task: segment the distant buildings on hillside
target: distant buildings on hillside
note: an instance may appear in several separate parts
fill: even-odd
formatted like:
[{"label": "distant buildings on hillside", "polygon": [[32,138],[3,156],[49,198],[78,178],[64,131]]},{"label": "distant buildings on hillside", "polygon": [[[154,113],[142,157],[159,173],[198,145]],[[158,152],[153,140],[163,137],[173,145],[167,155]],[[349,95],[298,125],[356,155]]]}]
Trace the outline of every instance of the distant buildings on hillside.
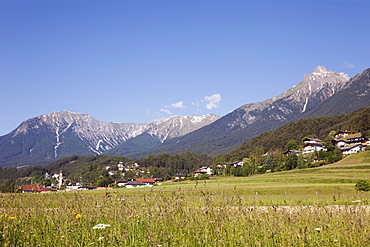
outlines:
[{"label": "distant buildings on hillside", "polygon": [[[343,156],[350,154],[356,153],[362,151],[364,151],[366,146],[370,144],[369,140],[361,133],[352,131],[338,131],[335,135],[332,141],[333,145],[339,148]],[[288,155],[293,153],[298,154],[303,154],[303,155],[317,152],[322,151],[327,151],[327,149],[321,140],[316,138],[305,138],[303,141],[303,151],[297,150],[288,150],[283,154]]]}]

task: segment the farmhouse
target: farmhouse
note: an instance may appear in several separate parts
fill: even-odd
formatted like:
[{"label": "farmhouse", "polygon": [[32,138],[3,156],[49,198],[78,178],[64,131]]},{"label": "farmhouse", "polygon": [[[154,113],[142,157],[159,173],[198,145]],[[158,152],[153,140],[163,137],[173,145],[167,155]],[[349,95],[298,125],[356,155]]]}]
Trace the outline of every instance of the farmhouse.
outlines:
[{"label": "farmhouse", "polygon": [[25,186],[21,186],[22,193],[30,193],[34,192],[41,193],[45,193],[50,192],[50,190],[41,185],[23,185]]},{"label": "farmhouse", "polygon": [[206,174],[208,173],[205,171],[196,170],[198,171],[194,171],[192,172],[194,177],[199,177],[197,176]]},{"label": "farmhouse", "polygon": [[176,180],[181,179],[185,179],[187,176],[187,174],[175,174],[174,177]]},{"label": "farmhouse", "polygon": [[94,186],[81,186],[77,188],[80,190],[97,190],[98,187]]},{"label": "farmhouse", "polygon": [[153,179],[145,179],[137,178],[133,180],[141,182],[145,184],[145,186],[151,187],[157,182]]},{"label": "farmhouse", "polygon": [[241,166],[243,166],[243,161],[237,161],[229,163],[230,166],[234,166],[235,168]]},{"label": "farmhouse", "polygon": [[293,154],[299,155],[303,154],[302,151],[296,150],[288,150],[284,152],[285,157],[286,156],[290,156],[288,155]]},{"label": "farmhouse", "polygon": [[111,176],[118,174],[117,173],[117,171],[110,171],[107,173]]},{"label": "farmhouse", "polygon": [[199,168],[198,171],[205,172],[207,173],[205,174],[212,175],[212,170],[211,166],[203,166]]},{"label": "farmhouse", "polygon": [[353,131],[349,131],[345,130],[347,131],[338,131],[335,135],[335,139],[341,139],[347,136],[348,135],[356,133]]},{"label": "farmhouse", "polygon": [[203,166],[199,168],[198,169],[198,170],[192,172],[194,177],[199,177],[197,176],[205,174],[209,175],[212,175],[212,168],[209,166]]},{"label": "farmhouse", "polygon": [[144,183],[140,181],[128,181],[126,184],[126,188],[134,188],[141,187],[145,187],[148,186]]},{"label": "farmhouse", "polygon": [[333,145],[340,147],[353,146],[351,145],[358,144],[367,145],[367,138],[366,138],[359,132],[355,133],[351,132],[350,134],[346,134],[345,136],[339,138],[335,138],[333,141]]},{"label": "farmhouse", "polygon": [[341,147],[340,149],[343,155],[347,155],[355,153],[362,151],[364,151],[364,149],[363,145],[362,145],[358,143],[359,144],[348,145],[350,146]]},{"label": "farmhouse", "polygon": [[116,181],[117,186],[122,187],[120,186],[125,186],[128,182],[128,180],[118,180],[120,181]]},{"label": "farmhouse", "polygon": [[124,162],[119,162],[119,164],[117,166],[119,171],[123,171],[123,170],[125,166],[123,163]]},{"label": "farmhouse", "polygon": [[322,140],[314,138],[306,138],[303,140],[304,142],[303,154],[307,154],[316,152],[321,151],[327,151],[327,150],[323,144],[322,145]]}]

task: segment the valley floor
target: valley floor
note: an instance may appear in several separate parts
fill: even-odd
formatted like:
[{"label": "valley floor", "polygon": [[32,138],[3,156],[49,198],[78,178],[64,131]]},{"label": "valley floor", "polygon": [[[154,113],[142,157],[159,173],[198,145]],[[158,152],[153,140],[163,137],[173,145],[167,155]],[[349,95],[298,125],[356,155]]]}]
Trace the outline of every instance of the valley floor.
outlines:
[{"label": "valley floor", "polygon": [[365,156],[359,160],[358,156],[335,164],[312,169],[257,175],[250,177],[222,177],[201,181],[167,182],[151,188],[119,189],[104,191],[61,192],[42,194],[3,194],[0,202],[1,218],[1,235],[0,242],[2,246],[369,246],[370,226],[369,211],[370,199],[369,193],[355,191],[355,184],[358,179],[370,179],[370,164]]}]

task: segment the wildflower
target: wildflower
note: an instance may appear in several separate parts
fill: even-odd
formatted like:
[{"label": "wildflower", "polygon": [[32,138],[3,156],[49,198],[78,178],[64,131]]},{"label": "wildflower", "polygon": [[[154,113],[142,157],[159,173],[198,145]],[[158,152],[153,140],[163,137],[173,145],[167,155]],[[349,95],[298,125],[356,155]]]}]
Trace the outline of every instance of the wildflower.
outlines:
[{"label": "wildflower", "polygon": [[99,241],[103,240],[105,238],[103,237],[99,237],[98,240]]},{"label": "wildflower", "polygon": [[78,225],[78,223],[77,222],[73,222],[73,225]]},{"label": "wildflower", "polygon": [[82,217],[82,215],[78,213],[75,215],[75,219],[76,217],[77,219]]},{"label": "wildflower", "polygon": [[15,217],[8,217],[9,220],[15,220],[17,218]]},{"label": "wildflower", "polygon": [[110,225],[108,224],[99,224],[95,226],[94,225],[93,229],[105,229],[106,227],[110,227]]}]

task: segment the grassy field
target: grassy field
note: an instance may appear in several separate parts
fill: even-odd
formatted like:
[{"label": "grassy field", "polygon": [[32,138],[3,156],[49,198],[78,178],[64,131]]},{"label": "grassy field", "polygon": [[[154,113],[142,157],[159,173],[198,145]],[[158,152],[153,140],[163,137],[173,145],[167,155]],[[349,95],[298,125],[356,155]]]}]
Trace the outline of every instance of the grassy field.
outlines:
[{"label": "grassy field", "polygon": [[161,185],[150,188],[120,189],[105,191],[63,192],[43,194],[5,194],[1,195],[0,214],[0,246],[7,246],[234,246],[370,246],[370,205],[369,193],[355,191],[355,184],[358,179],[370,179],[370,153],[366,152],[351,156],[337,163],[318,168],[297,170],[286,172],[256,175],[251,177],[220,177],[202,181],[166,182]]}]

